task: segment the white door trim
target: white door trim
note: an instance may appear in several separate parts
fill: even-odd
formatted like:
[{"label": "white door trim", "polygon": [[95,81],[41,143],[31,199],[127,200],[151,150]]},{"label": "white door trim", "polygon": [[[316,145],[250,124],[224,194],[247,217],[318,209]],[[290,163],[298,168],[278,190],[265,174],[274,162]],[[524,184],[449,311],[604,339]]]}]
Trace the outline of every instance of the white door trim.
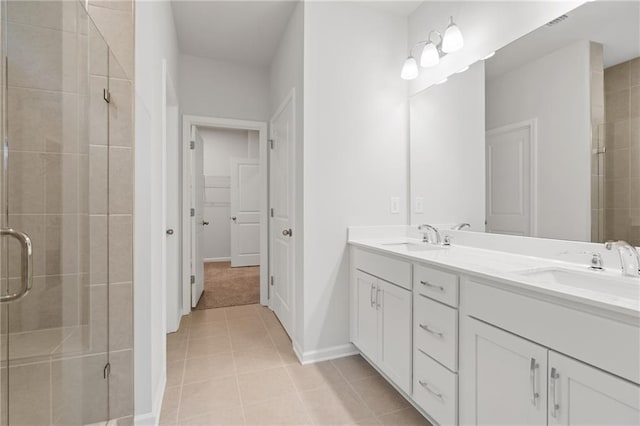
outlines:
[{"label": "white door trim", "polygon": [[[183,115],[182,133],[183,165],[182,181],[183,197],[182,203],[183,229],[189,229],[190,211],[190,199],[188,167],[185,167],[184,159],[189,158],[190,132],[191,126],[208,127],[259,131],[259,151],[261,186],[260,215],[260,261],[261,265],[260,274],[260,302],[263,306],[268,304],[268,209],[268,176],[267,123],[263,122],[191,115]],[[183,232],[182,270],[183,292],[183,315],[189,314],[191,310],[190,301],[190,269],[189,264],[190,242],[191,236],[189,232]]]},{"label": "white door trim", "polygon": [[538,237],[538,209],[537,211],[538,195],[537,165],[538,163],[537,118],[534,118],[487,130],[485,135],[490,136],[499,135],[505,133],[524,128],[528,129],[530,138],[530,223],[531,237]]}]

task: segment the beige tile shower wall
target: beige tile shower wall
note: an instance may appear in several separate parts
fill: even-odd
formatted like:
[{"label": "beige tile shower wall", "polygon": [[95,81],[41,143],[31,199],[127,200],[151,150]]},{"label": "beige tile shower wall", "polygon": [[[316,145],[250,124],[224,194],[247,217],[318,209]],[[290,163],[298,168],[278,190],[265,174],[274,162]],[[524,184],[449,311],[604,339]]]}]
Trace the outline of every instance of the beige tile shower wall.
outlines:
[{"label": "beige tile shower wall", "polygon": [[606,133],[605,137],[607,149],[605,168],[605,239],[626,240],[635,245],[640,245],[640,57],[606,69],[604,74]]},{"label": "beige tile shower wall", "polygon": [[[133,116],[134,40],[134,4],[133,0],[119,1],[89,0],[87,11],[110,47],[109,66],[109,89],[111,96],[109,107],[109,148],[94,147],[99,157],[98,162],[103,166],[108,161],[109,196],[107,206],[99,206],[108,210],[108,222],[109,264],[105,265],[99,256],[95,256],[96,269],[92,281],[105,283],[104,276],[108,270],[109,300],[109,341],[111,372],[109,392],[109,418],[126,418],[133,415],[133,225],[134,164]],[[99,235],[99,228],[106,226],[96,211],[94,228]],[[98,179],[95,184],[106,189],[106,183]],[[107,289],[102,287],[95,290],[103,292]]]}]

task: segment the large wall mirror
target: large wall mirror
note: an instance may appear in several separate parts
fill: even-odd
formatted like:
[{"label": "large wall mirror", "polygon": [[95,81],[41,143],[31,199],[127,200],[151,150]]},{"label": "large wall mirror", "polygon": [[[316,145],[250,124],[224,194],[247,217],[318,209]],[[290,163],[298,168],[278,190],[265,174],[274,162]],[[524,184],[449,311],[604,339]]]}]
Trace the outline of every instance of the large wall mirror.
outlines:
[{"label": "large wall mirror", "polygon": [[623,239],[640,246],[640,2],[589,2],[498,50],[495,55],[412,97],[410,104],[411,223],[451,224],[469,221],[473,230],[515,235],[597,242]]}]

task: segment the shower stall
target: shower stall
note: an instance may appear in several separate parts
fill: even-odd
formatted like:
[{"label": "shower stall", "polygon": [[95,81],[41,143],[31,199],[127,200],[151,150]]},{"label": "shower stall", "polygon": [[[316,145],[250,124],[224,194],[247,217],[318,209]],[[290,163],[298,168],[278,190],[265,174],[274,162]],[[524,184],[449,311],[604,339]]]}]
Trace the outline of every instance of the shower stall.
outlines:
[{"label": "shower stall", "polygon": [[[83,1],[10,1],[2,0],[0,27],[2,31],[1,97],[2,159],[0,166],[0,425],[79,425],[103,423],[110,419],[125,418],[130,422],[133,409],[132,376],[132,323],[121,318],[131,316],[131,248],[114,242],[114,233],[130,231],[131,215],[123,219],[116,201],[123,195],[112,185],[123,178],[118,152],[112,148],[113,138],[126,138],[119,115],[130,114],[131,105],[118,104],[114,91],[121,90],[126,75],[86,10]],[[114,304],[113,292],[120,292],[124,302]]]}]

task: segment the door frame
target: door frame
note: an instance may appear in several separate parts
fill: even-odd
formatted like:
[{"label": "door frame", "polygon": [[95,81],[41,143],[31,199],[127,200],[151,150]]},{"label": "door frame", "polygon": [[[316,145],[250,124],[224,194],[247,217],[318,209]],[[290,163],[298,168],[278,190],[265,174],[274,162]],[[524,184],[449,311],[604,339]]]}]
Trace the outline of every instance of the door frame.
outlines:
[{"label": "door frame", "polygon": [[[162,162],[161,166],[162,176],[162,230],[163,234],[162,243],[162,249],[161,294],[163,307],[162,312],[162,320],[166,328],[165,332],[173,332],[178,330],[180,322],[182,307],[182,300],[177,300],[175,305],[169,306],[171,299],[168,294],[181,295],[180,282],[169,282],[167,274],[167,238],[177,238],[176,233],[180,232],[180,210],[178,214],[177,221],[173,226],[175,227],[173,237],[166,234],[169,225],[167,221],[168,214],[167,209],[167,202],[169,189],[167,172],[168,168],[167,147],[172,143],[179,144],[179,105],[174,81],[167,67],[167,60],[162,59],[162,113]],[[177,270],[175,276],[180,277],[182,264],[173,265]],[[181,252],[181,245],[176,241],[178,254]],[[179,178],[180,172],[178,162],[177,167],[177,177]],[[175,195],[179,199],[180,195],[178,190]]]},{"label": "door frame", "polygon": [[[530,237],[538,237],[538,212],[537,208],[538,202],[538,181],[537,179],[538,171],[537,167],[538,163],[538,153],[537,128],[538,122],[537,118],[534,118],[486,130],[485,135],[485,152],[486,150],[486,141],[489,136],[493,136],[524,128],[528,129],[530,140],[530,147],[529,151],[530,163],[530,227]],[[489,192],[485,190],[485,199]],[[489,171],[485,170],[485,177]],[[488,202],[486,204],[488,209]]]},{"label": "door frame", "polygon": [[[189,185],[190,175],[190,165],[186,162],[189,158],[191,131],[191,126],[258,131],[261,187],[260,214],[260,299],[261,305],[268,305],[268,282],[269,266],[268,237],[269,233],[268,224],[268,195],[269,191],[268,170],[268,142],[267,132],[268,126],[266,122],[191,115],[184,114],[182,124],[182,150],[183,156],[182,165],[182,226],[184,230],[189,230],[191,201]],[[182,312],[185,316],[191,312],[190,256],[191,232],[182,232],[182,262],[183,300]]]}]

